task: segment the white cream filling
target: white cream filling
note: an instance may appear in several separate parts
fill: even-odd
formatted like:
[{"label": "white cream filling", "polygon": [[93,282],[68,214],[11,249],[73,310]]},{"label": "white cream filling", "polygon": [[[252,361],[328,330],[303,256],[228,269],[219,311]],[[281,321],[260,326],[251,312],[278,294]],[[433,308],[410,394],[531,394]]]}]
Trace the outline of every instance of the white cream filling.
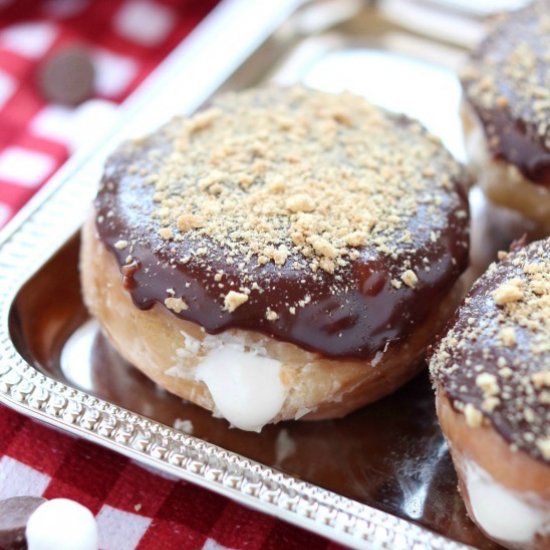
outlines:
[{"label": "white cream filling", "polygon": [[201,340],[182,330],[183,346],[177,350],[176,365],[167,370],[165,374],[203,382],[208,388],[215,406],[214,414],[225,418],[235,427],[245,430],[258,432],[280,412],[287,395],[287,390],[281,380],[282,362],[267,356],[267,351],[261,343],[250,338],[247,334],[229,331],[216,335],[205,334]]},{"label": "white cream filling", "polygon": [[471,460],[465,459],[464,464],[465,483],[471,506],[472,512],[476,521],[489,536],[508,543],[525,544],[531,543],[537,533],[541,534],[548,533],[550,526],[550,506],[533,495],[524,495],[504,487],[495,481],[492,476]]},{"label": "white cream filling", "polygon": [[247,350],[240,344],[226,344],[212,350],[200,361],[195,371],[195,378],[207,385],[217,410],[225,418],[234,426],[244,430],[260,431],[262,427],[276,416],[284,403],[286,392],[280,377],[281,363],[273,359],[261,356],[252,350]]}]

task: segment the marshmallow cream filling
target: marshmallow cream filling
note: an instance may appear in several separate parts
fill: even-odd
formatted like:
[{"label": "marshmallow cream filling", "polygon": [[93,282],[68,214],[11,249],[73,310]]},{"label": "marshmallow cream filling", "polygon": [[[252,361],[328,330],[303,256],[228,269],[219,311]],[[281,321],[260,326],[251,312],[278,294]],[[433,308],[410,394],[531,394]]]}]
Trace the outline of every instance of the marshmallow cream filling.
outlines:
[{"label": "marshmallow cream filling", "polygon": [[215,414],[223,417],[236,427],[245,430],[258,432],[280,412],[288,392],[281,379],[282,363],[275,359],[268,357],[264,348],[260,343],[248,341],[246,337],[229,331],[218,335],[206,335],[200,340],[183,331],[184,346],[177,350],[177,364],[166,371],[166,374],[203,382],[208,388],[215,406]]},{"label": "marshmallow cream filling", "polygon": [[237,344],[229,344],[211,351],[199,364],[195,372],[195,378],[207,385],[218,412],[233,425],[243,430],[258,431],[278,414],[285,400],[286,393],[280,377],[281,363],[271,358],[259,356],[253,351],[248,351]]},{"label": "marshmallow cream filling", "polygon": [[545,533],[549,531],[550,525],[550,509],[548,504],[535,497],[531,498],[504,487],[495,481],[492,476],[471,460],[464,460],[465,483],[470,502],[472,512],[476,521],[488,535],[496,539],[510,543],[523,544],[531,543],[537,533]]}]

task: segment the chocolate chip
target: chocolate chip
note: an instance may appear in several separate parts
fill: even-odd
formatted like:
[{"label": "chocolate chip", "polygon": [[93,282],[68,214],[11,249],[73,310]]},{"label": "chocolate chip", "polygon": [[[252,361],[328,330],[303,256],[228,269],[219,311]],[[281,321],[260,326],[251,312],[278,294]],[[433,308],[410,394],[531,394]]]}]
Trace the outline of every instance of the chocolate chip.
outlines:
[{"label": "chocolate chip", "polygon": [[28,520],[31,515],[46,499],[39,497],[22,496],[5,499],[0,501],[0,547],[6,550],[11,550],[20,549],[25,547],[25,530]]},{"label": "chocolate chip", "polygon": [[38,81],[41,92],[48,101],[74,106],[89,98],[93,92],[95,73],[93,62],[87,49],[81,46],[70,46],[58,50],[44,61],[39,68]]}]

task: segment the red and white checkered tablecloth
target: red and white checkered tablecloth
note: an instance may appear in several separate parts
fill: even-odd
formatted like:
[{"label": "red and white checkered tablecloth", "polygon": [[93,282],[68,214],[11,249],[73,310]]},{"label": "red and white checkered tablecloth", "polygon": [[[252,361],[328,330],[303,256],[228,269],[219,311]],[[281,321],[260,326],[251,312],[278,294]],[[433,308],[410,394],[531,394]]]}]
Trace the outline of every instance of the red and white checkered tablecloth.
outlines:
[{"label": "red and white checkered tablecloth", "polygon": [[[48,180],[89,132],[79,130],[91,127],[94,118],[107,118],[165,56],[181,41],[217,1],[211,0],[0,0],[0,227]],[[172,479],[142,468],[126,458],[87,442],[48,428],[0,406],[0,499],[20,495],[42,495],[47,498],[63,497],[73,499],[88,507],[97,517],[101,548],[112,550],[201,548],[205,549],[238,548],[248,549],[337,548],[335,544],[270,517],[250,510],[192,484]],[[83,43],[91,52],[96,72],[94,99],[75,108],[49,104],[42,98],[36,83],[37,65],[60,46]]]}]

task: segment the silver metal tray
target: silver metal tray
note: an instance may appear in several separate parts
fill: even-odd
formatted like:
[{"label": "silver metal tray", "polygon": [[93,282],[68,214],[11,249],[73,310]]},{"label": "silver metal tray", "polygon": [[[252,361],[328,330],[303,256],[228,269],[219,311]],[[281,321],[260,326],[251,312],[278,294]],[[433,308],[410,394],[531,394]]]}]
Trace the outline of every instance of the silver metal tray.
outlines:
[{"label": "silver metal tray", "polygon": [[[229,429],[226,423],[157,389],[111,351],[88,318],[80,299],[78,280],[78,231],[94,195],[105,158],[124,138],[148,132],[176,113],[191,113],[218,91],[266,83],[288,84],[297,82],[332,91],[348,88],[386,107],[418,117],[437,134],[460,160],[464,157],[458,120],[459,88],[454,71],[469,48],[483,35],[485,13],[459,9],[450,0],[388,0],[376,3],[357,0],[280,0],[268,2],[225,0],[124,105],[118,122],[97,146],[74,156],[41,192],[11,222],[0,237],[0,401],[29,416],[78,435],[137,460],[354,548],[436,548],[495,547],[467,520],[444,441],[435,420],[431,392],[426,377],[422,375],[393,396],[341,420],[316,423],[284,423],[254,435]],[[183,432],[192,425],[195,437]]]}]

